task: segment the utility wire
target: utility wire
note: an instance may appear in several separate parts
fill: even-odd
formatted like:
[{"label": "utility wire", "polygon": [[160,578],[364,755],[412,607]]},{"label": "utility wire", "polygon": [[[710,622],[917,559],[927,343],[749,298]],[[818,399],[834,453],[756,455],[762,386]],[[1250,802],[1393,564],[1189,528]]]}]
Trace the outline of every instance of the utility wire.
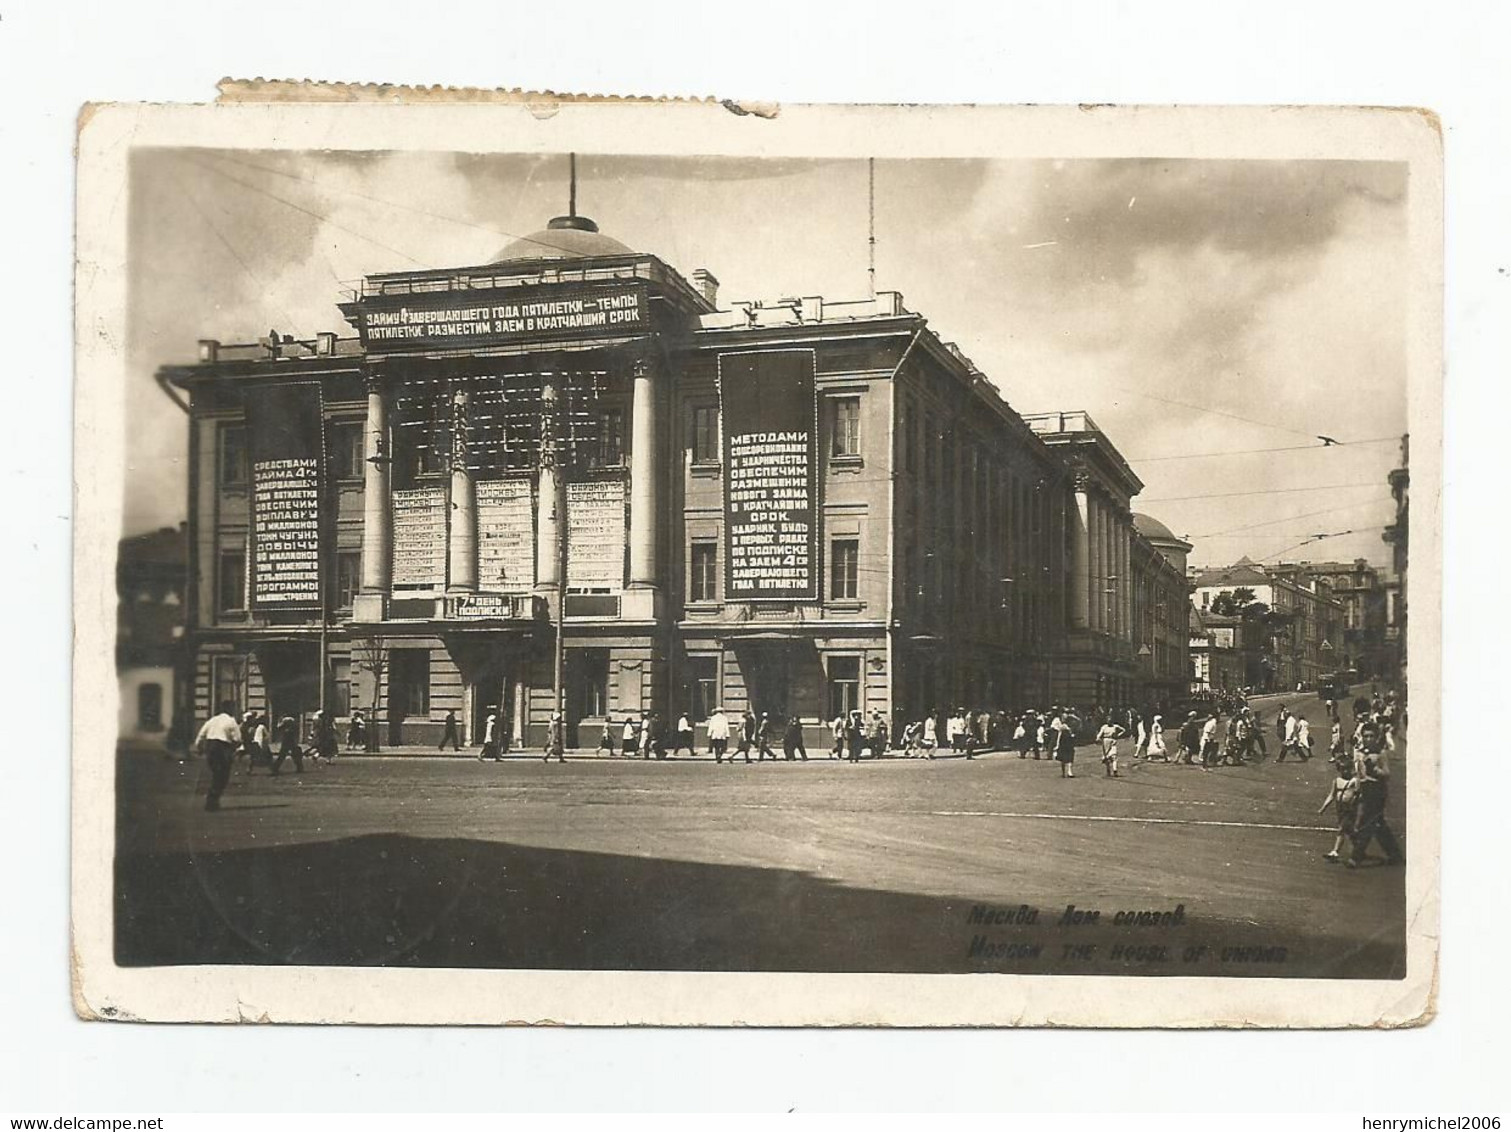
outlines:
[{"label": "utility wire", "polygon": [[1145,463],[1213,457],[1223,457],[1244,455],[1304,451],[1320,451],[1329,448],[1354,446],[1399,441],[1399,435],[1387,437],[1362,439],[1330,445],[1320,442],[1315,444],[1239,450],[1186,453],[1150,457],[1132,456],[1124,458],[1131,463]]},{"label": "utility wire", "polygon": [[1325,540],[1362,532],[1368,530],[1382,529],[1385,524],[1381,524],[1376,527],[1358,528],[1337,532],[1313,535],[1297,543],[1266,555],[1259,559],[1260,562],[1275,558],[1313,543]]},{"label": "utility wire", "polygon": [[274,176],[282,177],[329,192],[333,192],[362,199],[369,202],[410,212],[420,215],[499,236],[531,243],[550,250],[570,252],[569,248],[547,241],[419,207],[379,197],[356,190],[338,187],[282,170],[241,160],[222,154],[215,154],[219,160]]},{"label": "utility wire", "polygon": [[1119,391],[1146,398],[1166,404],[1178,406],[1259,426],[1269,428],[1315,439],[1318,434],[1293,428],[1289,426],[1255,419],[1226,411],[1184,401],[1159,396],[1142,390],[1137,390],[1119,386],[1111,386]]},{"label": "utility wire", "polygon": [[433,267],[394,247],[366,234],[339,223],[327,216],[307,208],[252,183],[238,178],[213,165],[187,158],[193,164],[246,189],[267,197],[307,216],[371,243],[395,254],[422,268],[429,269]]},{"label": "utility wire", "polygon": [[1264,527],[1283,524],[1309,518],[1351,510],[1361,507],[1378,505],[1380,501],[1366,500],[1361,502],[1283,518],[1256,523],[1188,537],[1199,538],[1216,538],[1253,530]]},{"label": "utility wire", "polygon": [[1308,487],[1273,489],[1262,489],[1249,491],[1202,494],[1179,497],[1162,497],[1138,500],[1142,504],[1220,498],[1228,498],[1244,496],[1282,494],[1359,487],[1387,487],[1383,480],[1378,482],[1374,481],[1363,481],[1351,483],[1319,485]]},{"label": "utility wire", "polygon": [[208,226],[225,249],[254,283],[264,302],[278,311],[282,312],[286,320],[285,325],[297,330],[297,322],[281,304],[270,298],[274,293],[263,278],[254,270],[208,213],[183,183],[179,182],[177,186],[192,208]]}]

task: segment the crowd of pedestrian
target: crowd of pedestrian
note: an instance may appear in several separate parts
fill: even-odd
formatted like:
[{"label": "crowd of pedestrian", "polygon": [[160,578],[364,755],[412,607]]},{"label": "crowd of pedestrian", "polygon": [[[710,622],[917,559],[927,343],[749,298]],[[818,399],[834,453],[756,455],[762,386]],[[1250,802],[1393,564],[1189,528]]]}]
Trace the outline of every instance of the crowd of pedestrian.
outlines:
[{"label": "crowd of pedestrian", "polygon": [[[1052,706],[1019,710],[934,709],[900,718],[895,729],[881,710],[839,712],[824,725],[831,740],[827,757],[851,763],[888,758],[931,760],[948,754],[970,761],[993,749],[1057,764],[1062,778],[1074,778],[1077,745],[1093,744],[1107,778],[1120,778],[1125,750],[1136,760],[1197,766],[1206,770],[1262,762],[1268,757],[1266,731],[1273,726],[1278,761],[1310,761],[1316,746],[1311,724],[1301,707],[1279,706],[1270,725],[1243,695],[1227,694],[1192,702],[1170,736],[1165,722],[1170,708]],[[1338,821],[1334,843],[1323,859],[1357,868],[1377,842],[1391,866],[1405,862],[1401,847],[1386,818],[1392,752],[1405,717],[1393,693],[1375,689],[1351,702],[1352,729],[1345,733],[1340,705],[1334,697],[1323,700],[1333,777],[1319,813],[1332,809]],[[265,712],[251,710],[236,718],[234,703],[222,702],[194,741],[211,774],[204,809],[217,811],[237,761],[244,757],[248,776],[260,768],[277,777],[288,760],[301,775],[307,758],[317,766],[339,757],[335,720],[328,713],[315,711],[302,735],[300,721],[287,714],[274,723]],[[709,751],[716,764],[809,760],[800,718],[748,710],[732,715],[719,707],[703,721]],[[597,750],[613,758],[663,759],[697,752],[693,717],[684,710],[671,728],[658,711],[605,719]],[[496,709],[486,715],[477,759],[501,761],[503,748]],[[543,759],[565,761],[566,729],[562,713],[554,711],[547,729]],[[360,710],[347,722],[347,751],[368,749],[367,724]],[[446,714],[440,750],[460,748],[455,711]]]}]

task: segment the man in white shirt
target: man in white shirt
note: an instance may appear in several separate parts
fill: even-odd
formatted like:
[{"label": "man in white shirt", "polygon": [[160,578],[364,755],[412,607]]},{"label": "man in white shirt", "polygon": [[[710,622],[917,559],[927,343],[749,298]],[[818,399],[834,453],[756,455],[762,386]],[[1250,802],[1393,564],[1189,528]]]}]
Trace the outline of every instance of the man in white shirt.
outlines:
[{"label": "man in white shirt", "polygon": [[220,810],[220,799],[229,782],[231,766],[241,734],[240,726],[234,716],[234,705],[228,700],[219,705],[219,712],[203,725],[196,739],[196,748],[206,758],[211,774],[211,781],[204,808],[211,812]]},{"label": "man in white shirt", "polygon": [[706,722],[708,736],[711,749],[717,763],[722,763],[730,736],[730,725],[728,717],[721,708],[716,708]]},{"label": "man in white shirt", "polygon": [[1201,766],[1210,767],[1217,763],[1219,756],[1218,732],[1220,723],[1221,713],[1214,711],[1204,724],[1201,730]]},{"label": "man in white shirt", "polygon": [[694,730],[688,714],[685,710],[678,717],[675,742],[671,752],[672,757],[685,748],[690,756],[696,756],[694,745]]}]

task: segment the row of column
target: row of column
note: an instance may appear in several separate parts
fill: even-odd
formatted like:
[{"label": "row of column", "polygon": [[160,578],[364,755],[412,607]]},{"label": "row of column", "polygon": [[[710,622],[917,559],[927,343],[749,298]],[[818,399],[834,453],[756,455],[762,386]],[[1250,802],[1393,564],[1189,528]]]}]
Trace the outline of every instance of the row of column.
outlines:
[{"label": "row of column", "polygon": [[[630,455],[629,586],[654,588],[660,581],[658,518],[660,506],[659,402],[652,365],[641,361],[634,368],[631,411],[632,447]],[[374,380],[368,386],[365,438],[363,540],[361,590],[370,594],[388,594],[391,588],[393,544],[391,493],[392,458],[388,393]],[[478,582],[476,483],[466,457],[471,393],[464,387],[453,392],[451,405],[450,518],[448,525],[448,592],[476,592]],[[542,457],[538,473],[536,536],[536,586],[553,588],[561,584],[561,539],[564,534],[564,482],[551,422],[562,392],[555,373],[542,373]]]},{"label": "row of column", "polygon": [[1106,634],[1122,639],[1129,639],[1132,622],[1131,532],[1121,513],[1091,491],[1089,477],[1078,477],[1074,485],[1075,510],[1072,543],[1072,617],[1073,627]]}]

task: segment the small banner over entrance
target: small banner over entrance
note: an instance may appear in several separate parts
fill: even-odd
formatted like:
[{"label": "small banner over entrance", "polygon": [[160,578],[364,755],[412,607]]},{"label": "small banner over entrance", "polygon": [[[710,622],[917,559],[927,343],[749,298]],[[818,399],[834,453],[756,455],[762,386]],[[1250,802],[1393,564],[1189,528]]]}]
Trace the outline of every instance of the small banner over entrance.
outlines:
[{"label": "small banner over entrance", "polygon": [[728,601],[815,600],[819,597],[816,536],[816,441],[815,360],[811,350],[721,354],[719,368],[725,496],[725,596]]},{"label": "small banner over entrance", "polygon": [[321,507],[324,460],[322,402],[320,384],[290,382],[249,387],[245,399],[252,490],[251,559],[251,608],[263,610],[321,608]]}]

